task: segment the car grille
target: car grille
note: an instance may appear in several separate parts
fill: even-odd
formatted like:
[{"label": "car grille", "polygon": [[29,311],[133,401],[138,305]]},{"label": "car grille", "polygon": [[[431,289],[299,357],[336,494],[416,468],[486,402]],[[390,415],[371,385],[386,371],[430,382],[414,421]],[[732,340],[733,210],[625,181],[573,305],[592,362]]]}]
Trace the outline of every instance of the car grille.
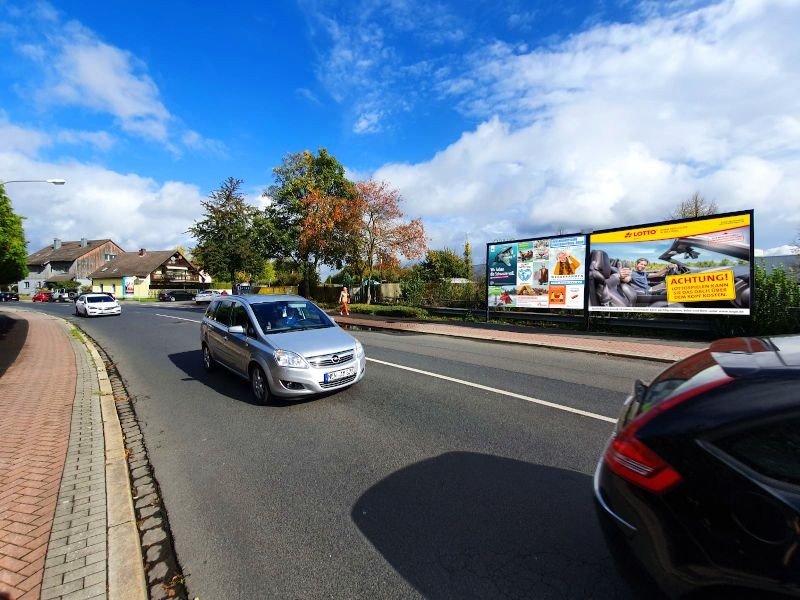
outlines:
[{"label": "car grille", "polygon": [[319,382],[320,387],[325,388],[331,388],[336,387],[350,383],[356,378],[357,374],[358,373],[354,373],[354,374],[348,377],[344,378],[331,382]]},{"label": "car grille", "polygon": [[[352,360],[353,358],[353,351],[350,349],[339,352],[307,358],[307,360],[312,367],[325,367],[344,364]],[[338,360],[334,362],[332,358],[334,355],[338,356]]]}]

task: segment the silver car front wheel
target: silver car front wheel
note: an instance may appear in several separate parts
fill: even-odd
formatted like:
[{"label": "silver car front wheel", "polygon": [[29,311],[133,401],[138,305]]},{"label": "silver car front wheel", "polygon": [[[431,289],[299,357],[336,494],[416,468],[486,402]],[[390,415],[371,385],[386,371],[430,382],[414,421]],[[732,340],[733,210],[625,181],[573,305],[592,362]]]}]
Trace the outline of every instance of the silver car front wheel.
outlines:
[{"label": "silver car front wheel", "polygon": [[253,365],[250,370],[250,376],[251,390],[255,400],[260,404],[267,404],[270,398],[269,385],[263,370],[259,365]]}]

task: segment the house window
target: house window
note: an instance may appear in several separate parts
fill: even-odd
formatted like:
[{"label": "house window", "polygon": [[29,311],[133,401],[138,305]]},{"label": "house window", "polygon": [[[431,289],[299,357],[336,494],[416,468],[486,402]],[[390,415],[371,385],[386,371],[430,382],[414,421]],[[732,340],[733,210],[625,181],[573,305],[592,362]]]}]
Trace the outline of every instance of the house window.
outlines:
[{"label": "house window", "polygon": [[29,281],[25,281],[24,284],[24,288],[28,289],[30,287],[30,283]]},{"label": "house window", "polygon": [[104,284],[102,283],[100,283],[100,292],[103,292],[104,290]]},{"label": "house window", "polygon": [[115,258],[116,258],[117,255],[115,254],[111,254],[108,253],[104,254],[104,259],[105,261],[109,261]]},{"label": "house window", "polygon": [[114,284],[112,284],[112,288],[111,292],[112,294],[116,294],[116,285]]}]

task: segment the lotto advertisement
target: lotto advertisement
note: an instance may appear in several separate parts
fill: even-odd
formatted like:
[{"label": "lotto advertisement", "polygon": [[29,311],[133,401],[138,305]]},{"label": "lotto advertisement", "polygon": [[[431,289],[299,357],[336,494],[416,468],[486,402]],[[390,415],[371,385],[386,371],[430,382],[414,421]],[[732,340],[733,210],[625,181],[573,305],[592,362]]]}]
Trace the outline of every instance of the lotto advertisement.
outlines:
[{"label": "lotto advertisement", "polygon": [[590,237],[590,264],[588,268],[589,311],[715,314],[750,315],[752,261],[753,257],[752,210],[700,218],[657,223],[629,228],[595,232]]},{"label": "lotto advertisement", "polygon": [[585,268],[586,236],[580,235],[488,244],[488,295],[490,308],[545,308],[582,309],[585,279]]}]

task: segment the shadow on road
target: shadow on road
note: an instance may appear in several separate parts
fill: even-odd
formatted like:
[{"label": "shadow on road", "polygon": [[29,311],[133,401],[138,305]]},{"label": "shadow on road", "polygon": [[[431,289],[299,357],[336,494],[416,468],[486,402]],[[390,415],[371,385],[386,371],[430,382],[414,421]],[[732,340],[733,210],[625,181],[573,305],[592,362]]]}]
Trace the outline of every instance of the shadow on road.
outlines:
[{"label": "shadow on road", "polygon": [[16,319],[6,314],[0,313],[0,375],[1,377],[14,362],[21,351],[26,340],[29,325],[26,319]]},{"label": "shadow on road", "polygon": [[[204,384],[216,392],[232,399],[256,406],[261,406],[253,399],[249,386],[249,382],[219,366],[213,373],[206,372],[203,366],[201,349],[167,355],[173,364],[183,371],[187,376],[184,381],[196,380]],[[283,407],[296,406],[331,396],[336,392],[329,392],[324,394],[297,400],[285,400],[273,397],[270,402],[270,406],[279,408]]]},{"label": "shadow on road", "polygon": [[365,492],[354,505],[351,515],[358,528],[393,567],[427,599],[464,598],[635,598],[617,573],[596,520],[591,493],[591,478],[585,474],[477,453],[452,452],[398,470]]}]

